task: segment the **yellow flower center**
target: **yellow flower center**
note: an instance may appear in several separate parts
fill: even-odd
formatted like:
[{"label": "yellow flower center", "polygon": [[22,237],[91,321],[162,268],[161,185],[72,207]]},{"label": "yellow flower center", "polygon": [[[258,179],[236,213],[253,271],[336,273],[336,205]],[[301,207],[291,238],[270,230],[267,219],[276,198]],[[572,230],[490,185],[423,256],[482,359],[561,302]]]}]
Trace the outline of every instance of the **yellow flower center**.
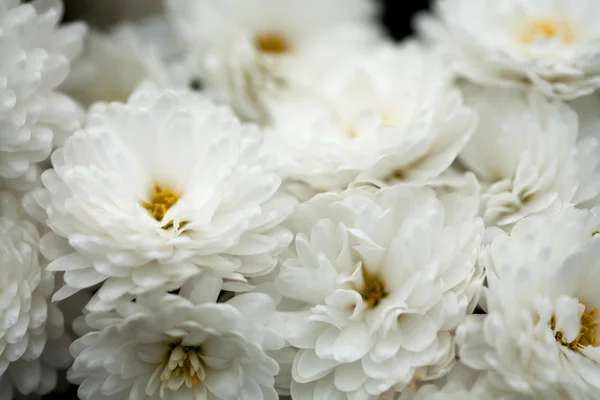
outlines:
[{"label": "yellow flower center", "polygon": [[544,39],[557,39],[565,43],[571,43],[573,40],[573,31],[570,24],[564,21],[547,19],[540,19],[531,22],[521,31],[520,38],[523,43],[529,44],[537,40]]},{"label": "yellow flower center", "polygon": [[398,126],[399,122],[398,117],[394,111],[390,109],[385,109],[381,114],[382,121],[383,125],[389,127],[393,128]]},{"label": "yellow flower center", "polygon": [[176,343],[170,346],[170,352],[160,375],[161,382],[161,398],[167,388],[172,391],[178,390],[183,385],[189,388],[200,383],[205,378],[206,374],[204,365],[199,356],[202,353],[200,347],[183,346],[180,344]]},{"label": "yellow flower center", "polygon": [[[562,332],[558,331],[555,332],[555,340],[562,345],[567,347],[572,350],[577,352],[581,349],[589,346],[598,347],[599,343],[596,338],[595,335],[596,328],[600,327],[600,323],[596,322],[596,318],[597,308],[593,308],[590,312],[584,312],[581,316],[580,334],[573,341],[569,342],[564,338]],[[555,316],[553,316],[549,324],[550,328],[554,331],[556,326]]]},{"label": "yellow flower center", "polygon": [[368,304],[369,308],[375,308],[380,302],[384,298],[388,295],[385,289],[384,283],[382,281],[380,277],[371,273],[363,266],[362,269],[362,274],[364,283],[362,288],[361,295],[364,301]]},{"label": "yellow flower center", "polygon": [[273,54],[283,54],[288,53],[292,50],[289,42],[283,35],[276,33],[268,33],[260,35],[256,38],[255,44],[258,50],[264,53]]},{"label": "yellow flower center", "polygon": [[[168,189],[163,190],[159,184],[155,183],[151,201],[142,203],[142,206],[158,221],[162,221],[168,209],[174,205],[179,199],[179,195]],[[173,227],[173,223],[172,221],[163,226],[163,229],[168,229]]]}]

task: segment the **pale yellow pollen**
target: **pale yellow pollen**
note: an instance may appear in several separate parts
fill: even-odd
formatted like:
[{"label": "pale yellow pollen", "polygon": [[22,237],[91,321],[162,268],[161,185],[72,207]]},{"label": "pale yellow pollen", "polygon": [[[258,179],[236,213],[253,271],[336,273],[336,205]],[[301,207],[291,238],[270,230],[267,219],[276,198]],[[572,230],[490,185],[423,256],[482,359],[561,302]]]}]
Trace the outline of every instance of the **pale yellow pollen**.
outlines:
[{"label": "pale yellow pollen", "polygon": [[379,276],[371,273],[364,267],[362,269],[362,274],[364,283],[361,291],[361,295],[364,301],[368,304],[369,308],[375,308],[380,302],[384,298],[389,294],[386,292],[384,284]]},{"label": "pale yellow pollen", "polygon": [[[171,207],[178,201],[180,196],[174,192],[168,189],[162,189],[158,183],[154,183],[154,192],[152,195],[151,201],[142,203],[142,205],[157,221],[161,221],[168,210]],[[168,229],[173,227],[172,221],[163,226],[163,229]]]},{"label": "pale yellow pollen", "polygon": [[394,127],[398,126],[399,121],[398,120],[396,113],[391,110],[387,109],[389,110],[384,110],[381,115],[383,125],[389,127]]},{"label": "pale yellow pollen", "polygon": [[162,384],[161,387],[161,392],[167,390],[178,390],[179,386],[174,387],[170,386],[169,382],[172,377],[183,377],[183,381],[179,380],[179,385],[184,385],[189,388],[200,383],[206,377],[205,367],[200,358],[201,349],[197,347],[182,346],[177,343],[173,343],[170,347],[166,362],[161,375]]},{"label": "pale yellow pollen", "polygon": [[533,21],[525,26],[522,30],[520,36],[521,42],[529,44],[540,39],[557,39],[567,44],[573,42],[573,31],[571,25],[567,22],[559,20],[545,19],[539,19]]},{"label": "pale yellow pollen", "polygon": [[[563,336],[562,332],[558,331],[555,332],[555,338],[558,343],[574,351],[578,352],[582,349],[589,346],[598,347],[599,343],[595,336],[597,327],[600,327],[600,323],[598,323],[596,318],[597,308],[593,308],[590,312],[584,312],[581,316],[580,334],[572,341],[568,343]],[[556,326],[555,316],[552,317],[549,323],[550,328],[554,331]]]},{"label": "pale yellow pollen", "polygon": [[291,52],[291,46],[287,38],[279,33],[273,32],[262,34],[256,37],[255,42],[256,48],[263,53],[274,54],[285,54]]}]

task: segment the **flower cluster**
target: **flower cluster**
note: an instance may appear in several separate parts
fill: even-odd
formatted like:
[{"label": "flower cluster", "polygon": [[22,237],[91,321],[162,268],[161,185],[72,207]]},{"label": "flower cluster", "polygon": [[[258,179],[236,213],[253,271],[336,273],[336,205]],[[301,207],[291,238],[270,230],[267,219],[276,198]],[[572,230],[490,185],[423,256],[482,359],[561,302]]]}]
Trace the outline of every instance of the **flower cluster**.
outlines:
[{"label": "flower cluster", "polygon": [[72,383],[80,400],[318,400],[599,399],[600,395],[600,53],[599,4],[585,0],[438,0],[415,20],[416,36],[397,43],[386,36],[377,21],[381,11],[373,0],[166,0],[161,14],[98,31],[81,23],[60,24],[64,8],[60,0],[0,1],[0,400],[44,395]]}]

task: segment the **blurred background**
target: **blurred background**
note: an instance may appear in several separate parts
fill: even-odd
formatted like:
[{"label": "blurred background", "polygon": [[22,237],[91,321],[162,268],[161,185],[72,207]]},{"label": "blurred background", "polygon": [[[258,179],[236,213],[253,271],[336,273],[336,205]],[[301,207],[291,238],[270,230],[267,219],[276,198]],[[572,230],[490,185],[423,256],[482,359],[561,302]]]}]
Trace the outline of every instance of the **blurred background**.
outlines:
[{"label": "blurred background", "polygon": [[[128,19],[133,20],[161,12],[162,0],[64,0],[66,7],[65,20],[75,20],[82,19],[87,21],[92,25],[99,28],[106,27],[121,19]],[[401,39],[411,33],[410,21],[414,13],[428,7],[429,0],[376,0],[382,3],[384,12],[382,16],[383,21],[391,36],[397,39]]]},{"label": "blurred background", "polygon": [[[64,21],[84,20],[94,27],[102,29],[122,20],[135,20],[161,12],[162,0],[63,0],[65,4]],[[415,13],[428,7],[430,0],[378,0],[382,5],[382,22],[392,37],[399,40],[411,34],[411,19]],[[60,386],[62,391],[45,396],[43,400],[77,400],[76,388],[70,387],[64,381]]]}]

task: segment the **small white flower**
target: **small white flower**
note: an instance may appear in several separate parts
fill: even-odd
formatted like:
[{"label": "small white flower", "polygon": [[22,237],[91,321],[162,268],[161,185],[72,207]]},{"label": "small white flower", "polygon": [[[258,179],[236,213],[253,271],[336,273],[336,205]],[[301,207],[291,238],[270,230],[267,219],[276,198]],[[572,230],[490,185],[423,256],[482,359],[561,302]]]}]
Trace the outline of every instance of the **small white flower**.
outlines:
[{"label": "small white flower", "polygon": [[50,154],[53,144],[60,144],[64,137],[79,128],[84,114],[73,101],[54,89],[67,77],[70,62],[80,51],[85,29],[80,23],[56,28],[62,14],[62,3],[57,0],[37,0],[24,5],[17,0],[0,0],[0,179],[5,180],[4,185],[21,188],[36,180],[36,163],[44,161]]},{"label": "small white flower", "polygon": [[476,173],[483,187],[482,196],[484,222],[507,229],[528,215],[547,215],[555,213],[567,205],[578,205],[590,200],[600,193],[600,143],[596,137],[584,137],[578,140],[579,128],[577,114],[565,104],[548,100],[538,93],[509,89],[483,89],[467,86],[465,93],[465,102],[479,112],[479,124],[475,134],[458,158],[472,171]]},{"label": "small white flower", "polygon": [[445,375],[455,362],[453,331],[473,308],[483,281],[482,271],[475,266],[484,225],[477,215],[478,205],[477,198],[454,194],[437,198],[432,190],[397,185],[375,192],[365,189],[351,189],[339,194],[320,194],[298,208],[292,219],[297,234],[289,258],[282,261],[281,272],[275,282],[279,290],[295,307],[286,316],[285,339],[299,349],[293,364],[291,393],[293,398],[300,400],[323,398],[358,398],[374,400],[386,392],[403,390],[413,381],[430,380]]},{"label": "small white flower", "polygon": [[483,371],[488,381],[500,390],[536,399],[597,399],[600,395],[600,346],[600,317],[597,310],[600,305],[600,239],[597,235],[600,225],[599,209],[591,212],[567,208],[555,217],[527,217],[516,224],[509,235],[496,228],[491,228],[486,234],[490,243],[481,254],[479,263],[487,269],[487,315],[470,315],[457,331],[460,359],[471,368]]},{"label": "small white flower", "polygon": [[[178,288],[189,278],[209,268],[223,277],[240,281],[267,273],[274,268],[277,255],[286,248],[291,238],[290,232],[278,224],[288,216],[296,200],[277,192],[281,179],[266,169],[260,151],[260,137],[254,127],[242,125],[229,110],[191,93],[163,92],[152,86],[143,86],[133,94],[128,104],[100,103],[92,109],[85,129],[78,131],[52,156],[53,168],[41,175],[46,188],[35,191],[27,198],[30,210],[54,231],[45,235],[41,244],[42,252],[54,261],[47,268],[53,271],[64,271],[65,286],[55,295],[55,299],[65,298],[80,290],[104,282],[89,306],[108,309],[123,296],[133,296],[159,287]],[[35,211],[36,203],[44,209]],[[68,239],[69,248],[61,238]]]},{"label": "small white flower", "polygon": [[371,44],[378,36],[373,17],[376,11],[375,2],[371,0],[218,0],[173,0],[167,2],[169,14],[187,47],[191,65],[201,72],[208,92],[218,100],[230,104],[242,117],[262,122],[268,120],[269,116],[263,106],[264,98],[287,87],[305,84],[310,86],[315,75]]},{"label": "small white flower", "polygon": [[219,305],[215,303],[221,287],[221,279],[213,275],[207,274],[199,280],[183,288],[179,296],[155,294],[139,296],[135,303],[123,303],[113,312],[87,314],[84,319],[90,331],[72,345],[71,352],[76,359],[69,373],[69,379],[81,384],[78,393],[81,400],[112,399],[123,400],[220,399],[277,400],[274,384],[279,365],[265,352],[281,348],[284,343],[280,335],[281,325],[274,314],[275,306],[271,298],[265,294],[253,293],[243,294]]},{"label": "small white flower", "polygon": [[[176,53],[163,42],[161,46],[155,45],[159,38],[170,37],[168,30],[161,26],[167,22],[156,18],[152,18],[134,23],[123,23],[112,28],[108,33],[93,31],[88,36],[84,53],[73,65],[72,72],[62,87],[67,93],[86,106],[98,101],[114,101],[125,102],[141,82],[148,81],[165,88],[186,85],[183,73],[174,61]],[[176,47],[171,42],[171,47]]]},{"label": "small white flower", "polygon": [[422,183],[438,176],[447,169],[470,138],[476,126],[476,113],[463,105],[461,93],[453,86],[452,77],[438,57],[413,43],[399,47],[383,46],[350,63],[331,69],[331,73],[316,84],[313,92],[307,95],[292,92],[269,103],[274,122],[266,130],[267,139],[279,156],[283,175],[302,181],[315,189],[325,191],[345,188],[355,180],[390,180]]},{"label": "small white flower", "polygon": [[[37,228],[25,218],[14,196],[7,192],[0,192],[0,286],[0,394],[8,393],[6,399],[12,398],[12,393],[31,394],[46,394],[56,386],[56,367],[65,368],[68,364],[68,338],[64,337],[64,326],[61,312],[56,305],[50,304],[50,300],[54,287],[53,274],[44,270],[38,248],[40,238]],[[53,351],[52,358],[46,355]]]},{"label": "small white flower", "polygon": [[438,0],[435,4],[435,15],[422,20],[420,26],[424,34],[449,56],[458,72],[466,78],[485,85],[522,87],[533,86],[548,96],[572,99],[591,93],[600,86],[600,28],[597,21],[600,16],[600,8],[596,2],[585,0],[531,0],[527,1],[515,0],[493,1],[465,0]]}]

